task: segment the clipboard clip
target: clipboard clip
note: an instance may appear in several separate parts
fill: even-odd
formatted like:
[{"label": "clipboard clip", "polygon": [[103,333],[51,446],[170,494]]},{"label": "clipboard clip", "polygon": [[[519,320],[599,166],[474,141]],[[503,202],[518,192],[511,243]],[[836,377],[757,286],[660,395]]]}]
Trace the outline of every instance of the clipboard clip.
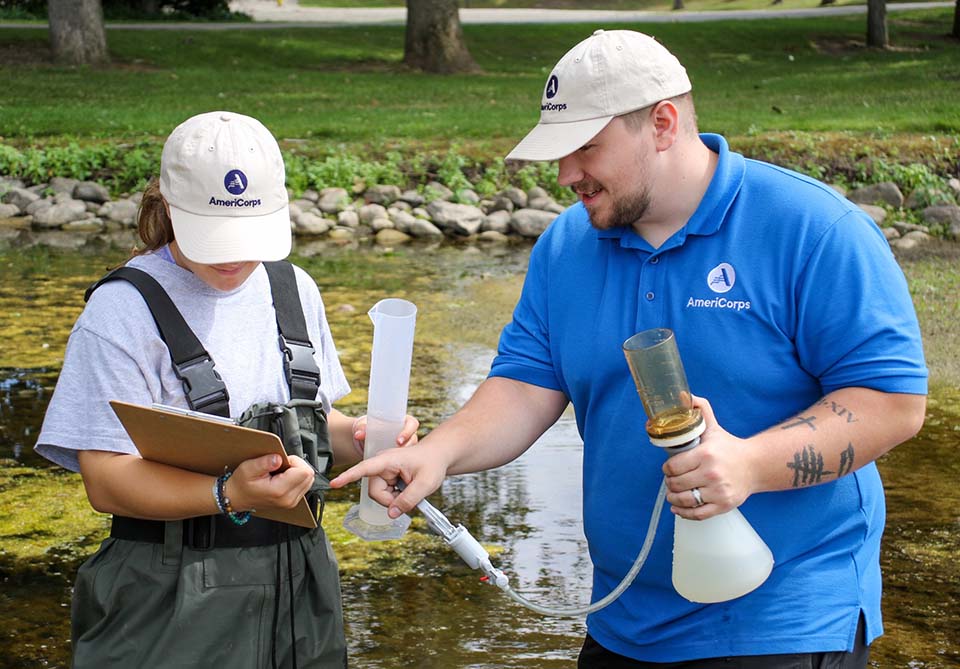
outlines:
[{"label": "clipboard clip", "polygon": [[198,411],[157,403],[153,403],[151,408],[169,413],[191,417],[221,422],[227,424],[236,425],[237,423],[235,419],[229,417],[216,415]]}]

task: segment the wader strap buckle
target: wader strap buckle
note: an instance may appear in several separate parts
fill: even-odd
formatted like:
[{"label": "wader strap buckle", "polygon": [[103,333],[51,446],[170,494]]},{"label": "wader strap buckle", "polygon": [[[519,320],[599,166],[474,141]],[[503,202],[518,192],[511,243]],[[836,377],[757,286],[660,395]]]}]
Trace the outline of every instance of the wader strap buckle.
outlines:
[{"label": "wader strap buckle", "polygon": [[214,548],[216,531],[215,526],[215,516],[201,516],[187,519],[183,521],[184,525],[184,543],[192,549],[200,551],[207,551]]},{"label": "wader strap buckle", "polygon": [[208,355],[192,359],[180,364],[174,364],[175,373],[181,381],[189,404],[193,410],[205,413],[224,416],[229,415],[229,394],[220,376],[214,367],[214,361]]},{"label": "wader strap buckle", "polygon": [[[163,545],[162,554],[162,564],[169,566],[174,566],[180,563],[183,544],[183,523],[180,521],[166,521],[162,523],[162,541]],[[120,519],[122,520],[131,521],[136,524],[138,521],[131,519]],[[114,528],[117,524],[117,517],[114,517]],[[110,535],[113,536],[113,530]]]},{"label": "wader strap buckle", "polygon": [[315,350],[310,342],[301,342],[286,338],[281,334],[279,338],[280,347],[283,352],[283,367],[286,378],[289,385],[292,399],[315,399],[320,385],[320,371],[313,356]]}]

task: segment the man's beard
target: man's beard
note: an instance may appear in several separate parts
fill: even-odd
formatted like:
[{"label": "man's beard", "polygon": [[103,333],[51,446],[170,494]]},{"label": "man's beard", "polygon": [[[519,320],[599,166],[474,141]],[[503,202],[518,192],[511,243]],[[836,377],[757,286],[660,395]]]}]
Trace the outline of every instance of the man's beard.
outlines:
[{"label": "man's beard", "polygon": [[[650,197],[649,190],[645,188],[640,191],[612,201],[612,212],[606,218],[600,218],[596,211],[591,211],[591,206],[585,205],[592,226],[600,230],[628,227],[632,227],[634,223],[642,218],[650,206]],[[589,193],[600,189],[600,184],[593,180],[585,180],[571,186],[575,193]],[[610,192],[606,191],[607,195],[611,197]]]}]

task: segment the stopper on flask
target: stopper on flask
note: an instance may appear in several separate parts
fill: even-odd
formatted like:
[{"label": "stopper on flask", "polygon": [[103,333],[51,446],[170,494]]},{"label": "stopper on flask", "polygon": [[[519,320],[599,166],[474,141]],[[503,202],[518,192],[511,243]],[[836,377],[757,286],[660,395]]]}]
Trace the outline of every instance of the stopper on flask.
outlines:
[{"label": "stopper on flask", "polygon": [[706,427],[699,409],[693,407],[693,402],[673,331],[666,328],[655,328],[637,333],[623,343],[623,350],[647,416],[646,429],[652,445],[671,448],[690,443],[702,434]]}]

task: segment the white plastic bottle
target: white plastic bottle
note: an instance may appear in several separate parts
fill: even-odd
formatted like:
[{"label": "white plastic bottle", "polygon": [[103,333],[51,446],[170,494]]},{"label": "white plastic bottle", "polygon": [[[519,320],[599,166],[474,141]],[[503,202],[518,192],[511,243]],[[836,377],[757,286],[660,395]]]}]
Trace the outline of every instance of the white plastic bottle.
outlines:
[{"label": "white plastic bottle", "polygon": [[727,601],[745,595],[761,585],[771,573],[774,561],[771,551],[737,508],[723,514],[699,521],[675,516],[674,546],[672,580],[676,591],[690,602],[713,603]]}]

